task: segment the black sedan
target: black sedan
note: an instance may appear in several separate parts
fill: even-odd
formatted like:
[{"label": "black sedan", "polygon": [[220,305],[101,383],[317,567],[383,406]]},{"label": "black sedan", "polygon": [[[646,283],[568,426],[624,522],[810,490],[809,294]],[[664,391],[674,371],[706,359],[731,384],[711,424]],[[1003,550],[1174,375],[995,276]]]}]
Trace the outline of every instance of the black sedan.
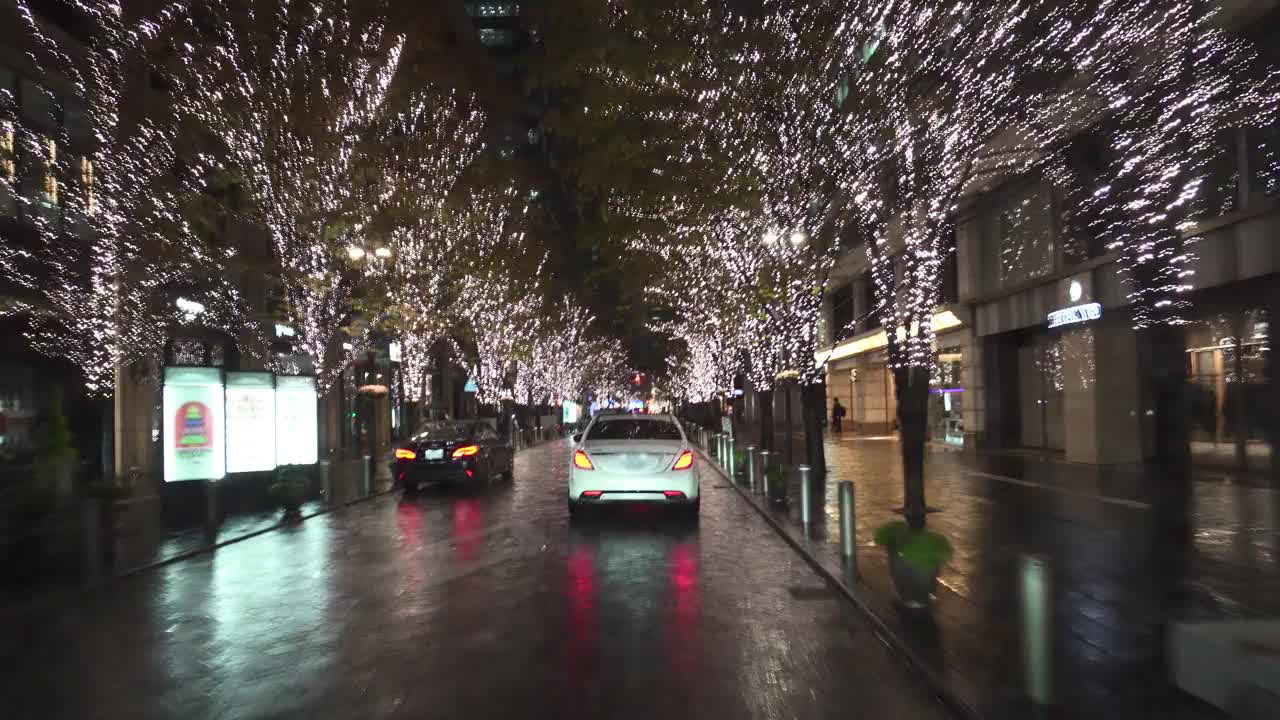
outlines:
[{"label": "black sedan", "polygon": [[438,421],[424,424],[418,433],[395,451],[395,481],[407,491],[415,491],[421,484],[444,483],[489,483],[500,477],[511,479],[513,472],[514,450],[488,423],[481,421]]}]

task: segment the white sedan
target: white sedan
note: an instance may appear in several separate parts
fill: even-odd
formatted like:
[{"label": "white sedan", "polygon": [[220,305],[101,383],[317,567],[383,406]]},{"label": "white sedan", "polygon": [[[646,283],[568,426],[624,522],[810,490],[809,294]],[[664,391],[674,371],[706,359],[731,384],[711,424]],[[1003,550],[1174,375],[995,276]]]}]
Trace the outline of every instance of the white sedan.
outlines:
[{"label": "white sedan", "polygon": [[597,415],[583,432],[575,436],[569,464],[568,506],[571,516],[577,516],[587,505],[639,502],[679,505],[696,517],[700,506],[699,482],[694,466],[694,450],[680,424],[670,415]]}]

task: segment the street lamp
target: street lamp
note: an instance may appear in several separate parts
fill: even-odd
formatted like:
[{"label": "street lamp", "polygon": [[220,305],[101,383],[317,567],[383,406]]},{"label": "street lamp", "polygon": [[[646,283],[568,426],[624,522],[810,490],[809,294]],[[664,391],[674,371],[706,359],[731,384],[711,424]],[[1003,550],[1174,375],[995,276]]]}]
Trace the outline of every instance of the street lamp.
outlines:
[{"label": "street lamp", "polygon": [[772,230],[767,231],[763,237],[764,243],[771,245],[777,242],[779,238],[779,236],[777,232],[771,229]]},{"label": "street lamp", "polygon": [[794,245],[798,245],[804,243],[807,239],[807,235],[801,231],[797,231],[792,233],[790,237],[790,242]]},{"label": "street lamp", "polygon": [[363,259],[366,253],[364,249],[357,246],[351,245],[347,247],[347,253],[350,260],[357,261]]},{"label": "street lamp", "polygon": [[375,256],[382,259],[386,259],[391,257],[392,253],[390,248],[384,246],[376,248],[374,252]]}]

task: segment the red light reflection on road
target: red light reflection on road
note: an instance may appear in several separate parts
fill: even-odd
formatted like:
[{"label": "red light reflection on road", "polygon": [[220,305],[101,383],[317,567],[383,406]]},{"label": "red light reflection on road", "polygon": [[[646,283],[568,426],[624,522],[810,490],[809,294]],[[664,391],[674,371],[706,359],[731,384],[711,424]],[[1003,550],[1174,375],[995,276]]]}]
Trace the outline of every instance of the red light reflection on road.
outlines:
[{"label": "red light reflection on road", "polygon": [[463,560],[468,561],[474,560],[478,555],[484,540],[482,531],[483,521],[483,515],[479,501],[473,498],[456,499],[452,505],[453,513],[453,535],[457,543],[455,547]]},{"label": "red light reflection on road", "polygon": [[[400,582],[399,591],[401,595],[407,594],[414,595],[426,585],[426,572],[423,553],[419,552],[421,546],[422,510],[416,503],[403,502],[398,506],[396,519],[398,531],[397,543],[400,568]],[[401,614],[412,611],[415,605],[398,605],[397,612]]]},{"label": "red light reflection on road", "polygon": [[696,545],[689,543],[678,543],[672,547],[669,565],[670,614],[666,629],[667,655],[670,665],[672,687],[692,689],[691,683],[700,671],[701,640],[700,633],[701,614],[698,559],[696,553]]},{"label": "red light reflection on road", "polygon": [[[569,690],[579,694],[593,684],[588,680],[594,677],[598,653],[596,633],[595,601],[596,589],[594,558],[591,548],[580,546],[571,551],[566,564],[566,597],[568,606],[566,635],[568,639],[566,646],[566,680],[570,685]],[[588,717],[580,714],[575,716]]]}]

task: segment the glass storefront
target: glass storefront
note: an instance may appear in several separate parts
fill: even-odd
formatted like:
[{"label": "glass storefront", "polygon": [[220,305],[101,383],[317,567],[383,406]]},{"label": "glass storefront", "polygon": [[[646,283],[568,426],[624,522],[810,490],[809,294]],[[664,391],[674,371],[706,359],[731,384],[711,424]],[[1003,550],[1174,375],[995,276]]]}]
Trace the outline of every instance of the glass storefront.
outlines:
[{"label": "glass storefront", "polygon": [[1264,467],[1270,463],[1271,449],[1266,433],[1267,413],[1266,365],[1269,349],[1269,319],[1263,310],[1246,310],[1207,317],[1192,324],[1187,333],[1187,351],[1192,453],[1197,462],[1238,467]]},{"label": "glass storefront", "polygon": [[962,386],[961,373],[963,355],[960,346],[941,348],[937,354],[931,381],[929,400],[929,433],[932,440],[958,446],[964,445],[963,403],[965,390]]},{"label": "glass storefront", "polygon": [[1035,335],[1018,349],[1018,364],[1021,443],[1024,447],[1057,450],[1064,450],[1064,410],[1063,343],[1059,335]]}]

